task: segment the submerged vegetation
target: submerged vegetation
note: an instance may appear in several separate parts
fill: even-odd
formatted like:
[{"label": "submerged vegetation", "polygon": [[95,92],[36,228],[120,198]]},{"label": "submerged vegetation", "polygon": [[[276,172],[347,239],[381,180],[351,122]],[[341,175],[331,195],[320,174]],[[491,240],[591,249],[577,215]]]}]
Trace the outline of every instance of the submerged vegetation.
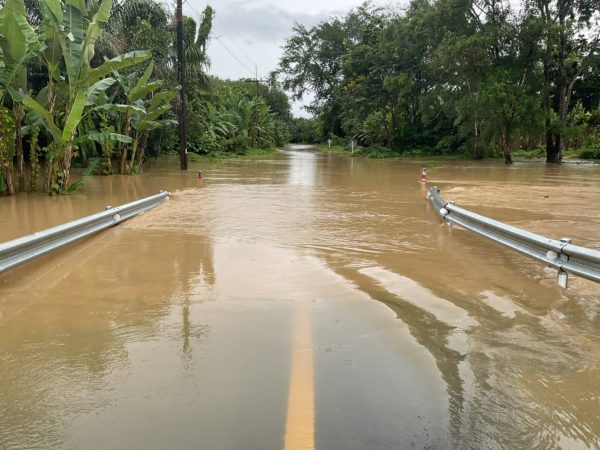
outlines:
[{"label": "submerged vegetation", "polygon": [[[152,0],[128,0],[118,3],[108,0],[82,2],[73,0],[41,0],[27,3],[23,0],[4,0],[0,7],[0,195],[41,188],[51,194],[65,193],[80,188],[81,184],[70,184],[71,170],[74,164],[86,167],[85,174],[135,174],[140,171],[146,157],[175,152],[177,148],[177,94],[180,89],[176,81],[175,32],[171,15],[162,4]],[[186,76],[187,119],[189,123],[188,147],[199,154],[220,156],[246,153],[252,149],[267,149],[286,144],[288,136],[289,101],[275,80],[257,90],[250,83],[225,81],[209,77],[206,73],[209,63],[206,52],[215,11],[209,6],[204,11],[199,25],[188,16],[184,20]]]},{"label": "submerged vegetation", "polygon": [[345,146],[352,139],[380,154],[383,146],[396,154],[425,153],[439,155],[461,154],[473,158],[499,155],[511,164],[513,151],[541,151],[549,163],[560,162],[567,149],[577,149],[582,156],[595,157],[600,148],[600,0],[524,0],[519,4],[501,0],[413,0],[405,11],[397,13],[366,3],[342,17],[333,17],[311,28],[298,24],[285,45],[280,67],[286,86],[298,100],[310,91],[315,97],[309,109],[316,116],[312,122],[303,120],[292,126],[292,140],[313,140],[316,134],[321,142],[342,139]]}]

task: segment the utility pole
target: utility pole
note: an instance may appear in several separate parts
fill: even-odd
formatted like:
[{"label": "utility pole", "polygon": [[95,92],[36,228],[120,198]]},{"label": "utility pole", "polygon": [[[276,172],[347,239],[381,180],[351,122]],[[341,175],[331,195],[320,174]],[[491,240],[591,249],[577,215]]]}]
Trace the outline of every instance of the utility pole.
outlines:
[{"label": "utility pole", "polygon": [[259,97],[259,83],[262,81],[259,81],[258,74],[258,70],[256,64],[255,67],[255,71],[256,89],[256,96]]},{"label": "utility pole", "polygon": [[180,170],[188,170],[187,157],[186,128],[186,111],[185,82],[185,72],[184,74],[185,64],[184,58],[183,25],[182,0],[177,0],[176,9],[176,27],[177,59],[178,81],[180,88],[180,105],[178,113],[179,131],[179,142],[180,164]]},{"label": "utility pole", "polygon": [[256,72],[256,76],[254,79],[250,78],[239,79],[241,81],[249,83],[255,83],[256,87],[256,95],[260,97],[260,92],[259,87],[261,83],[266,85],[270,83],[270,80],[266,79],[259,79],[257,69]]}]

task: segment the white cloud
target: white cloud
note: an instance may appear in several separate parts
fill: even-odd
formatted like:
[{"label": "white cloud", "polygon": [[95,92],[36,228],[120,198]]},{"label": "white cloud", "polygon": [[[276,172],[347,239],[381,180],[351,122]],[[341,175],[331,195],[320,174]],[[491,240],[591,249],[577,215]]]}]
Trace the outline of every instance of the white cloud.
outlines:
[{"label": "white cloud", "polygon": [[[213,39],[209,45],[208,52],[211,62],[210,73],[223,78],[235,79],[252,76],[257,66],[259,77],[265,77],[272,71],[276,69],[287,37],[291,36],[294,23],[299,23],[310,27],[333,15],[339,15],[361,4],[363,0],[329,0],[325,3],[321,0],[280,0],[275,3],[271,0],[217,0],[209,3],[215,10],[216,16],[213,22]],[[206,6],[206,2],[201,0],[188,0],[184,5],[184,13],[197,19],[199,15]],[[302,103],[296,103],[293,108],[296,115],[307,115],[301,110]],[[388,5],[389,1],[378,1],[377,4]],[[310,99],[304,99],[308,103]]]}]

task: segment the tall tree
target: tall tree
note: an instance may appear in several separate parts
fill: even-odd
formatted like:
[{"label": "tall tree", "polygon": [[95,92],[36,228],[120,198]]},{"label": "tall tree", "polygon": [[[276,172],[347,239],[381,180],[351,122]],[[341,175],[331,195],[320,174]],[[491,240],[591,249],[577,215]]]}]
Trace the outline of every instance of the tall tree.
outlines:
[{"label": "tall tree", "polygon": [[545,116],[546,149],[547,163],[561,163],[565,148],[565,130],[570,109],[572,105],[571,99],[575,83],[591,64],[600,47],[600,0],[526,0],[527,13],[539,21],[542,52],[543,78],[543,107]]}]

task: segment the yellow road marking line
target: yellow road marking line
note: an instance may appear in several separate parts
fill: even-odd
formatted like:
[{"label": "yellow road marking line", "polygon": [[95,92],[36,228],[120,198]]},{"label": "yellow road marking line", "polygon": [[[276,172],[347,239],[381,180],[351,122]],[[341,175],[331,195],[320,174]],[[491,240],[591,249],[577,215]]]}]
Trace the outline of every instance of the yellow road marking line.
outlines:
[{"label": "yellow road marking line", "polygon": [[315,427],[314,412],[314,362],[312,332],[309,306],[305,306],[297,309],[295,316],[292,349],[291,375],[288,402],[288,408],[284,450],[309,449],[315,449],[314,431]]}]

